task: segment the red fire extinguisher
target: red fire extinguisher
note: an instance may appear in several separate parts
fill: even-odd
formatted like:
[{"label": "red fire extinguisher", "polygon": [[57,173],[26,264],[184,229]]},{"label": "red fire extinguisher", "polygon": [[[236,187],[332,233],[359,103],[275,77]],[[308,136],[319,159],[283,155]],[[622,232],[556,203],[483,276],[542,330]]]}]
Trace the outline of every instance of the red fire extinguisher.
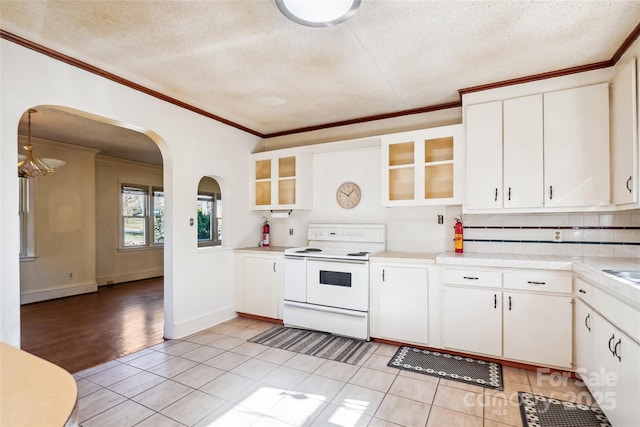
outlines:
[{"label": "red fire extinguisher", "polygon": [[262,244],[263,247],[268,247],[270,242],[270,227],[266,219],[265,219],[263,223],[263,227]]},{"label": "red fire extinguisher", "polygon": [[456,217],[456,223],[454,227],[454,247],[456,253],[463,253],[463,226],[462,222],[461,217]]}]

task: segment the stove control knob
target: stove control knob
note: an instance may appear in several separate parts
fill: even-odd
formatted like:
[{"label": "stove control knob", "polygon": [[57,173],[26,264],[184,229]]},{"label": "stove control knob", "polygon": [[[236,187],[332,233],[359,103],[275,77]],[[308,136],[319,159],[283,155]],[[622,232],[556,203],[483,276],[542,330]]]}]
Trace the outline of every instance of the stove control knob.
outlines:
[{"label": "stove control knob", "polygon": [[320,233],[321,236],[324,236],[325,234],[324,230],[323,232],[322,230]]},{"label": "stove control knob", "polygon": [[360,229],[359,235],[360,237],[364,236],[364,232],[361,230]]}]

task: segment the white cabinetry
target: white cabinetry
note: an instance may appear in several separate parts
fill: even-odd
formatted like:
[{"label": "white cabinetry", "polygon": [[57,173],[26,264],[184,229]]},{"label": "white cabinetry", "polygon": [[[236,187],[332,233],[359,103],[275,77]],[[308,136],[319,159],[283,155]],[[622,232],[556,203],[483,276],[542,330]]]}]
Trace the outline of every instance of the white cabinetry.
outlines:
[{"label": "white cabinetry", "polygon": [[575,341],[577,371],[589,388],[598,403],[613,426],[640,426],[640,406],[637,401],[640,391],[640,344],[636,341],[640,335],[638,331],[640,324],[640,311],[580,279],[576,279],[577,299],[575,317],[576,332]]},{"label": "white cabinetry", "polygon": [[236,298],[236,311],[269,318],[282,318],[282,298],[284,280],[283,273],[283,254],[235,253],[237,293]]},{"label": "white cabinetry", "polygon": [[462,288],[445,285],[443,295],[443,341],[446,348],[494,356],[502,356],[502,297],[499,289]]},{"label": "white cabinetry", "polygon": [[370,276],[371,286],[371,337],[382,338],[396,341],[426,345],[429,340],[429,304],[428,267],[419,265],[401,264],[370,262],[371,272]]},{"label": "white cabinetry", "polygon": [[544,143],[545,207],[609,206],[610,202],[609,173],[609,97],[607,84],[599,84],[544,94]]},{"label": "white cabinetry", "polygon": [[462,183],[463,129],[461,124],[382,136],[382,202],[384,206],[398,206],[460,203],[462,199],[463,181]]},{"label": "white cabinetry", "polygon": [[502,172],[503,168],[502,151],[502,101],[467,106],[465,119],[466,129],[466,180],[465,207],[470,210],[479,209],[491,209],[502,208]]},{"label": "white cabinetry", "polygon": [[502,279],[501,273],[496,272],[445,269],[443,273],[443,302],[442,309],[443,343],[446,348],[500,357],[502,353],[502,297],[501,293]]},{"label": "white cabinetry", "polygon": [[609,205],[609,137],[608,88],[605,83],[577,88],[466,106],[465,113],[467,158],[466,177],[467,184],[464,211],[512,209],[522,211],[533,211],[546,208],[578,208]]},{"label": "white cabinetry", "polygon": [[252,154],[252,208],[256,210],[285,209],[310,209],[312,205],[311,189],[312,161],[310,153],[299,149],[290,149]]},{"label": "white cabinetry", "polygon": [[508,270],[503,272],[492,270],[460,270],[446,269],[443,273],[443,339],[445,347],[458,350],[494,356],[536,364],[568,368],[572,367],[572,278],[570,274],[552,273],[530,270]]},{"label": "white cabinetry", "polygon": [[503,296],[504,308],[504,357],[517,360],[528,361],[539,364],[571,368],[572,362],[571,352],[572,332],[572,300],[570,296],[556,296],[510,292],[505,292]]},{"label": "white cabinetry", "polygon": [[613,202],[617,207],[633,208],[638,206],[639,194],[638,186],[640,157],[638,144],[637,71],[637,60],[633,58],[627,62],[616,66],[616,73],[612,83],[611,102],[611,150],[612,196]]}]

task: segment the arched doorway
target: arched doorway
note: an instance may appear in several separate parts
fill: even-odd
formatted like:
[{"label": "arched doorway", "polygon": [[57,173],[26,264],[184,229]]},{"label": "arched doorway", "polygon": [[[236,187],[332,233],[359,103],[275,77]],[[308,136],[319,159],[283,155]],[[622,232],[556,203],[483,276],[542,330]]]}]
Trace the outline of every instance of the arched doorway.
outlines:
[{"label": "arched doorway", "polygon": [[[163,334],[163,254],[164,234],[161,227],[164,222],[163,161],[160,150],[152,138],[134,127],[65,107],[38,105],[32,118],[31,139],[35,156],[59,158],[66,161],[65,165],[50,176],[30,178],[27,193],[30,217],[20,234],[29,233],[36,238],[20,240],[33,244],[22,252],[20,267],[20,295],[22,306],[22,345],[24,349],[62,366],[72,372],[122,356],[161,341]],[[18,133],[19,154],[28,134],[26,113],[20,122]],[[124,305],[103,303],[104,298],[112,300],[119,296],[127,305],[127,311],[108,313],[110,307]],[[137,287],[129,293],[123,292],[123,283]],[[62,317],[51,318],[60,315],[70,316],[66,324]]]}]

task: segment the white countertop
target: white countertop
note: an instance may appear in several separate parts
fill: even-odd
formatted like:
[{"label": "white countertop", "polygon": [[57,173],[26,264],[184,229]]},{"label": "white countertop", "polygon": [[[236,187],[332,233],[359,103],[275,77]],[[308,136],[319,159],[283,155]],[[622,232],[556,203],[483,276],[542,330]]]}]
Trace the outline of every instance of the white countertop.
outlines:
[{"label": "white countertop", "polygon": [[572,266],[573,258],[564,256],[540,255],[511,254],[499,253],[495,254],[487,253],[464,253],[446,252],[438,255],[436,259],[436,264],[494,267],[527,268],[536,269],[561,270],[572,270]]},{"label": "white countertop", "polygon": [[640,270],[640,260],[636,258],[626,258],[585,257],[581,258],[575,258],[573,262],[573,271],[580,276],[594,283],[599,287],[619,298],[627,301],[640,310],[640,285],[635,284],[631,281],[605,273],[601,270]]}]

